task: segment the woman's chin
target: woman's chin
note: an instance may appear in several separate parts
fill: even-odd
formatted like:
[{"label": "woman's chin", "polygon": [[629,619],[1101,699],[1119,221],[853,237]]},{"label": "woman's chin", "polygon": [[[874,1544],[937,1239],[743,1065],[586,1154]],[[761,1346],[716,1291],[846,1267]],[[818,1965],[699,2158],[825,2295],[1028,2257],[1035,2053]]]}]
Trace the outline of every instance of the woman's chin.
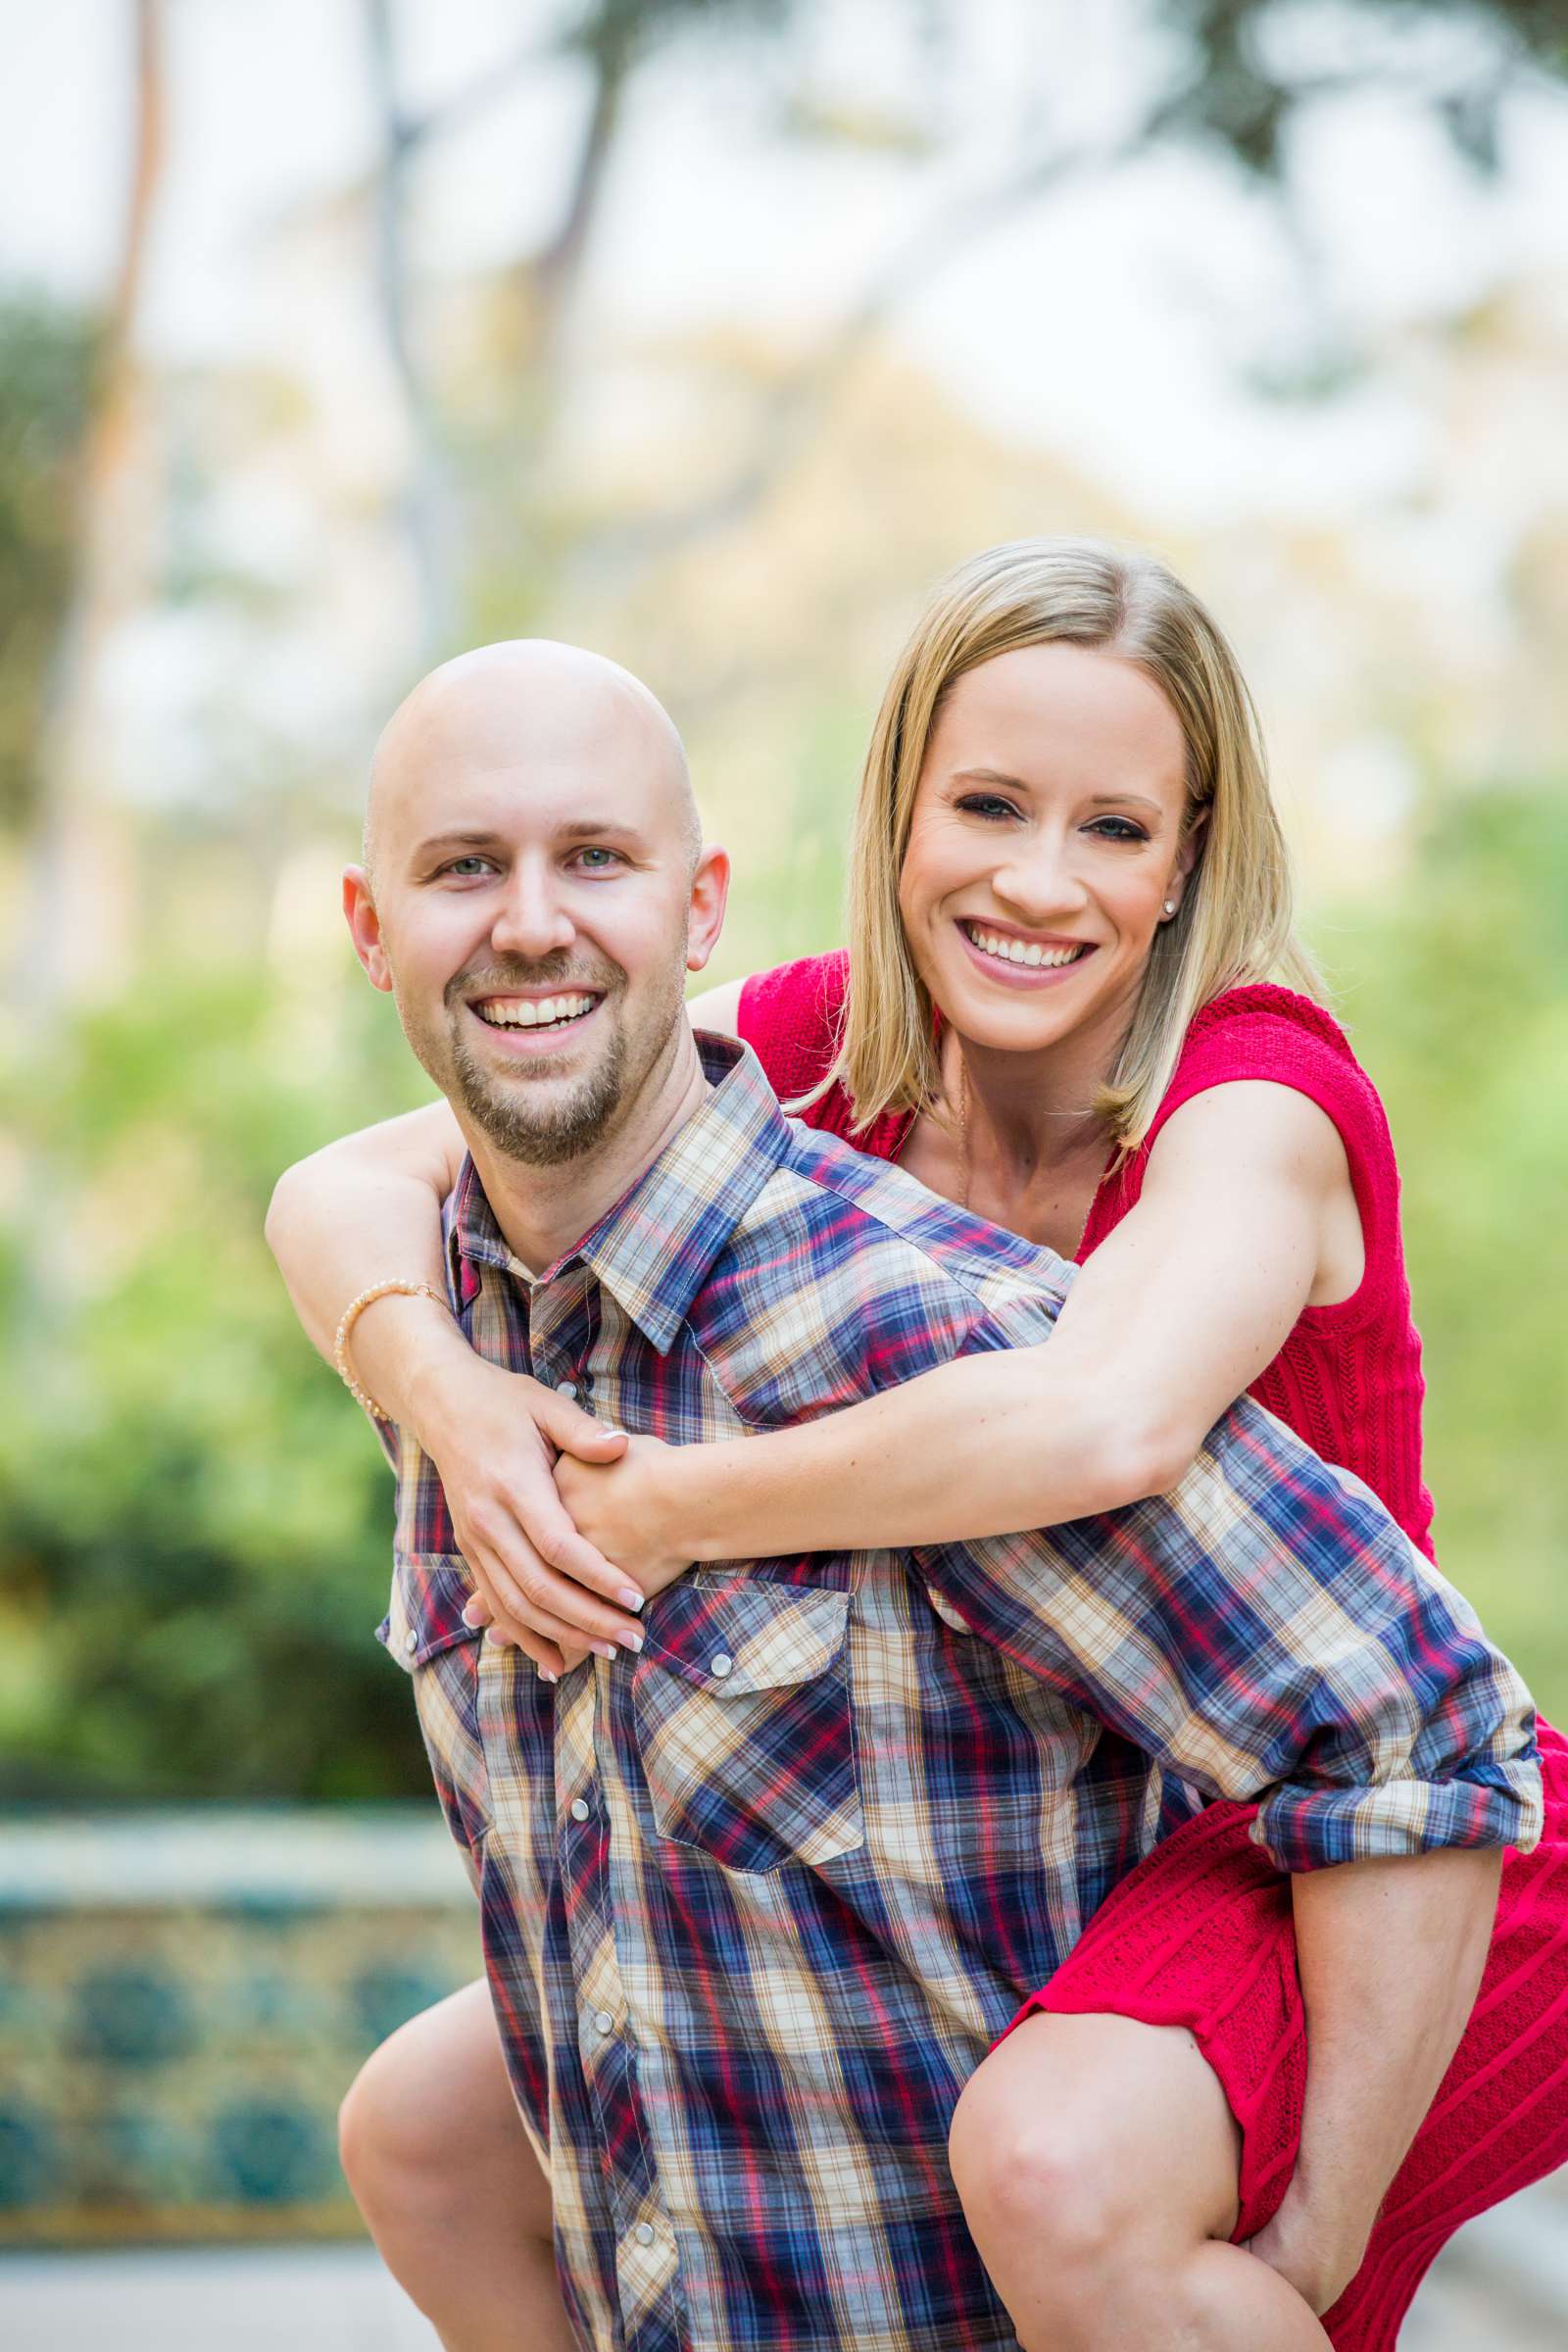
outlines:
[{"label": "woman's chin", "polygon": [[1077,1025],[1076,1017],[1064,1007],[1017,1004],[1002,1007],[977,1000],[973,990],[955,990],[943,1010],[945,1019],[967,1044],[986,1052],[1035,1054],[1060,1043]]}]

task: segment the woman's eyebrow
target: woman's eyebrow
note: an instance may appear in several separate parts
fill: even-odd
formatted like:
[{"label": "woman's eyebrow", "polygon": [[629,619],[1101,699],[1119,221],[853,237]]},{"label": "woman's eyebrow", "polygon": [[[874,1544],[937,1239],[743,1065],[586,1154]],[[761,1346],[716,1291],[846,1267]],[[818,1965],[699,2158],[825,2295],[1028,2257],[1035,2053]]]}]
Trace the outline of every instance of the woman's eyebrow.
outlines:
[{"label": "woman's eyebrow", "polygon": [[952,772],[950,778],[952,782],[970,781],[1002,786],[1011,789],[1026,792],[1033,789],[1025,779],[985,766],[959,768]]},{"label": "woman's eyebrow", "polygon": [[1091,805],[1098,807],[1134,807],[1150,811],[1155,818],[1164,814],[1159,803],[1145,796],[1133,793],[1102,793],[1091,796]]},{"label": "woman's eyebrow", "polygon": [[[1038,789],[1025,779],[986,766],[975,766],[951,771],[950,783],[971,782],[987,784],[1028,794]],[[1134,807],[1147,811],[1157,820],[1163,813],[1160,804],[1149,797],[1131,792],[1107,792],[1091,795],[1089,805],[1095,807]]]}]

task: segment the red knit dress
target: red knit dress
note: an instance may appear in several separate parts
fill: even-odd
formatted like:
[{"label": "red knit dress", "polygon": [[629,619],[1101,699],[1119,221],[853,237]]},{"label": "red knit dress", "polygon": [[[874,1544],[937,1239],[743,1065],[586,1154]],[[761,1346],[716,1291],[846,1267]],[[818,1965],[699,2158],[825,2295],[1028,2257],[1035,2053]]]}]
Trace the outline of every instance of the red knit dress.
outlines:
[{"label": "red knit dress", "polygon": [[[1304,1092],[1332,1117],[1345,1146],[1362,1227],[1366,1269],[1356,1293],[1341,1303],[1307,1308],[1250,1393],[1323,1455],[1359,1476],[1430,1557],[1432,1506],[1420,1470],[1421,1370],[1399,1233],[1397,1174],[1383,1106],[1339,1026],[1312,1002],[1262,984],[1228,991],[1197,1015],[1146,1143],[1096,1194],[1078,1255],[1086,1259],[1139,1200],[1150,1153],[1164,1123],[1182,1103],[1214,1085],[1260,1078]],[[1304,2015],[1296,1964],[1290,1886],[1249,1836],[1255,1807],[1214,1802],[1173,1833],[1109,1895],[1057,1974],[1019,2012],[1112,2013],[1191,2031],[1223,2084],[1242,2132],[1238,2242],[1255,2234],[1278,2207],[1297,2161],[1307,2063]],[[1459,2224],[1568,2161],[1568,1741],[1541,1725],[1546,1831],[1532,1854],[1507,1853],[1493,1945],[1472,2020],[1439,2093],[1386,2199],[1360,2271],[1323,2323],[1338,2352],[1389,2352],[1426,2269]],[[784,1102],[814,1090],[833,1059],[848,969],[842,952],[756,976],[742,991],[739,1027]],[[878,1156],[897,1159],[913,1120],[889,1113],[857,1135],[849,1099],[837,1084],[800,1115]]]}]

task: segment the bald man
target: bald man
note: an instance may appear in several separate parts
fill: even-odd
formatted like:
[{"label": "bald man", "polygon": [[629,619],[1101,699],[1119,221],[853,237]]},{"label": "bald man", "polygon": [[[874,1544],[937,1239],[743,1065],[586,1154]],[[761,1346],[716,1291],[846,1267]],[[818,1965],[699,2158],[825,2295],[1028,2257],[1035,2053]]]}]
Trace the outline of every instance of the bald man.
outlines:
[{"label": "bald man", "polygon": [[[537,2236],[510,2313],[463,2340],[617,2352],[1013,2352],[1015,2331],[977,2256],[947,2162],[957,2094],[1025,1996],[1052,1977],[1115,1880],[1147,1849],[1171,1782],[1257,1803],[1257,1837],[1284,1870],[1432,1846],[1532,1842],[1541,1819],[1529,1695],[1374,1500],[1244,1399],[1168,1496],[1055,1531],[923,1549],[715,1564],[652,1594],[639,1632],[548,1681],[467,1623],[470,1584],[433,1465],[411,1439],[387,1432],[400,1489],[388,1648],[410,1672],[439,1791],[479,1891],[488,1979],[561,2281]],[[1049,1341],[1071,1269],[839,1143],[787,1121],[745,1046],[690,1032],[680,992],[716,941],[728,875],[721,851],[698,849],[683,758],[658,704],[615,666],[562,647],[517,643],[446,664],[403,705],[375,755],[366,863],[345,878],[354,945],[456,1113],[469,1152],[445,1215],[450,1310],[478,1353],[639,1435],[681,1444],[792,1424],[962,1354]],[[1236,2134],[1216,2080],[1178,2036],[1164,2058],[1139,2057],[1143,2109],[1170,2115],[1182,2206],[1133,2204],[1072,2339],[1092,2347],[1162,2341],[1217,2262],[1236,2266],[1248,2345],[1318,2342],[1316,2322],[1268,2266],[1220,2244],[1236,2213]]]},{"label": "bald man", "polygon": [[374,985],[392,992],[413,1052],[461,1116],[491,1202],[517,1219],[540,1265],[585,1227],[585,1161],[592,1155],[592,1198],[606,1206],[692,1110],[704,1087],[692,1033],[681,1017],[685,974],[706,964],[721,924],[729,866],[721,849],[704,849],[682,746],[669,717],[645,686],[616,664],[582,650],[539,640],[491,645],[448,662],[416,688],[389,722],[374,753],[367,810],[365,864],[345,874],[344,905],[355,946]]}]

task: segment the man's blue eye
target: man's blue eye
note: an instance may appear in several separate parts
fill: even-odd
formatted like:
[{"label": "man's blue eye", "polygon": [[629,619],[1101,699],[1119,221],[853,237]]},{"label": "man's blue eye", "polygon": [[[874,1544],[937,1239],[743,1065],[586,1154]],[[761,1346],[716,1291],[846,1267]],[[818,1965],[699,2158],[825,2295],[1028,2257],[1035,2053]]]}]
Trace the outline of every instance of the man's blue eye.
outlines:
[{"label": "man's blue eye", "polygon": [[578,853],[584,862],[592,860],[602,860],[604,864],[597,866],[595,870],[604,870],[604,866],[614,864],[619,861],[617,853],[599,846],[588,846]]},{"label": "man's blue eye", "polygon": [[490,861],[482,857],[475,855],[453,860],[448,867],[448,871],[455,874],[480,871],[488,869]]}]

